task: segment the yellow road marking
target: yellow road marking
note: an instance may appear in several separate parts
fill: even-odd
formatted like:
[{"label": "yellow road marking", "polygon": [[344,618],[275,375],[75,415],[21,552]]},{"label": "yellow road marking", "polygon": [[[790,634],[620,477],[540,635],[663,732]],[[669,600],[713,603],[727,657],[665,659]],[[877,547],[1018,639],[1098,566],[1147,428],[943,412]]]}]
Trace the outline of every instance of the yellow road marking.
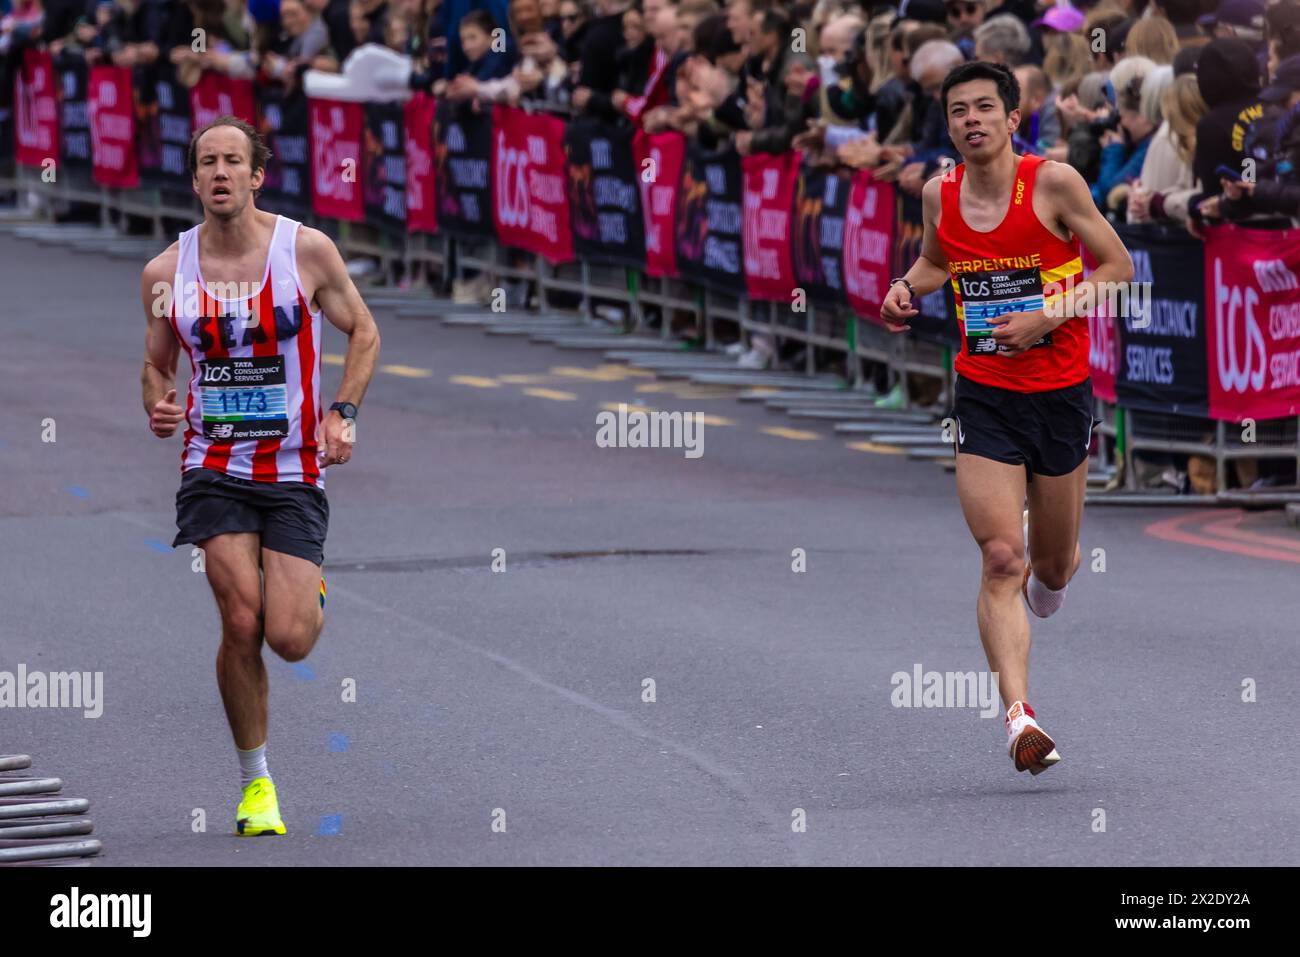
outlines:
[{"label": "yellow road marking", "polygon": [[516,384],[534,384],[553,381],[554,377],[549,375],[539,374],[504,374],[496,377],[501,383]]},{"label": "yellow road marking", "polygon": [[697,418],[702,424],[714,426],[729,426],[734,424],[733,420],[720,416],[702,413],[696,413]]},{"label": "yellow road marking", "polygon": [[904,449],[899,446],[875,443],[868,441],[845,442],[846,447],[860,451],[883,454],[891,454],[895,455],[904,453]]},{"label": "yellow road marking", "polygon": [[734,397],[736,391],[732,387],[726,386],[695,385],[672,382],[652,382],[635,386],[635,391],[639,393],[667,393],[683,399],[698,399],[703,400],[727,398]]},{"label": "yellow road marking", "polygon": [[322,363],[330,365],[343,365],[345,360],[345,356],[340,354],[326,353],[322,355]]},{"label": "yellow road marking", "polygon": [[762,427],[760,431],[766,434],[793,440],[804,441],[820,439],[821,435],[815,432],[778,426]]},{"label": "yellow road marking", "polygon": [[570,401],[577,398],[576,394],[565,391],[534,387],[523,389],[524,394],[556,401]]},{"label": "yellow road marking", "polygon": [[642,405],[634,403],[625,403],[603,402],[600,407],[605,410],[617,413],[622,405],[628,413],[644,413],[649,414],[658,411],[652,407]]},{"label": "yellow road marking", "polygon": [[495,379],[483,377],[466,375],[454,375],[448,378],[451,383],[479,388],[495,388],[500,385]]},{"label": "yellow road marking", "polygon": [[619,381],[636,376],[648,376],[653,374],[645,370],[633,369],[624,365],[607,363],[597,367],[559,366],[551,367],[550,372],[555,375],[571,378],[577,378],[592,381]]},{"label": "yellow road marking", "polygon": [[427,369],[397,364],[389,364],[380,366],[380,371],[402,377],[413,378],[423,378],[430,377],[433,373]]}]

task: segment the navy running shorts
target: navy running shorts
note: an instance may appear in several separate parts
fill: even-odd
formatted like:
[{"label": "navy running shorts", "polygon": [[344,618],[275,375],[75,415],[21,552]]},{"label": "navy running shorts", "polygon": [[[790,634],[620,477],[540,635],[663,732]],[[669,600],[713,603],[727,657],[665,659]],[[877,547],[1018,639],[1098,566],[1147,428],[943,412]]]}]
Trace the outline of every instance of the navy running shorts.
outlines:
[{"label": "navy running shorts", "polygon": [[188,543],[198,544],[218,534],[241,532],[259,533],[262,548],[306,559],[316,565],[323,564],[324,543],[328,528],[329,508],[324,492],[313,485],[300,482],[261,482],[237,478],[215,470],[199,468],[185,471],[176,498],[178,532],[172,547]]},{"label": "navy running shorts", "polygon": [[977,383],[959,375],[956,382],[953,415],[957,422],[956,452],[976,455],[1007,464],[1025,466],[1030,482],[1033,474],[1054,477],[1070,474],[1088,457],[1095,420],[1091,379],[1060,389],[1034,393],[1023,393]]}]

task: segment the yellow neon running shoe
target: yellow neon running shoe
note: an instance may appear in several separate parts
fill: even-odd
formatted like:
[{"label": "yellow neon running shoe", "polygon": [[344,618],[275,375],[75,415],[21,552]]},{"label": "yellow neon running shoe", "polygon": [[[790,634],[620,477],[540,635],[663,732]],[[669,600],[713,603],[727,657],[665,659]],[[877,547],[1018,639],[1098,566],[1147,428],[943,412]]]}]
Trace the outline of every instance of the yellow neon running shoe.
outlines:
[{"label": "yellow neon running shoe", "polygon": [[274,784],[269,777],[258,777],[243,788],[243,797],[237,809],[236,834],[241,836],[284,835],[287,831],[280,816]]}]

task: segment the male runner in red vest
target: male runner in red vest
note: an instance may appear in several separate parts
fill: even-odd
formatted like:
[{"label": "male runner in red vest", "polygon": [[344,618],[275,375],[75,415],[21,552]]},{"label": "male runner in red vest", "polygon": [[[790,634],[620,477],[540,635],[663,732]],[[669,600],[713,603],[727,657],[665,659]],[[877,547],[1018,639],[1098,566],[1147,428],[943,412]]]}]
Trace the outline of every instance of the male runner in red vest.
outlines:
[{"label": "male runner in red vest", "polygon": [[[325,589],[321,569],[329,511],[323,488],[325,467],[350,460],[357,410],[372,376],[379,349],[378,331],[334,244],[324,233],[254,207],[253,196],[262,184],[269,152],[253,127],[228,115],[212,122],[193,135],[188,153],[193,185],[206,217],[145,267],[141,285],[147,325],[142,399],[153,433],[164,439],[185,423],[175,545],[192,542],[203,548],[205,569],[222,620],[222,638],[217,657],[218,684],[239,756],[244,794],[236,813],[237,835],[285,834],[266,756],[268,678],[261,655],[263,641],[288,662],[308,655],[322,630]],[[319,391],[323,317],[349,337],[337,402],[322,411]],[[183,346],[193,369],[184,410],[174,403],[178,354]]]},{"label": "male runner in red vest", "polygon": [[[1040,728],[1028,703],[1029,623],[1020,602],[1021,594],[1033,614],[1044,619],[1058,610],[1080,561],[1078,542],[1093,418],[1087,314],[1098,298],[1133,276],[1127,249],[1093,204],[1086,182],[1072,166],[1013,153],[1011,139],[1020,123],[1018,82],[1007,68],[977,61],[958,66],[946,76],[941,93],[951,139],[965,161],[946,175],[929,180],[923,189],[924,233],[922,255],[904,276],[892,282],[881,309],[890,331],[903,332],[916,312],[914,300],[952,281],[962,339],[955,392],[957,488],[964,515],[984,559],[976,614],[982,642],[1007,708],[1008,749],[1017,770],[1038,774],[1060,759],[1053,740]],[[1078,242],[1087,247],[1100,266],[1084,281]],[[1027,495],[1028,529],[1021,523]]]}]

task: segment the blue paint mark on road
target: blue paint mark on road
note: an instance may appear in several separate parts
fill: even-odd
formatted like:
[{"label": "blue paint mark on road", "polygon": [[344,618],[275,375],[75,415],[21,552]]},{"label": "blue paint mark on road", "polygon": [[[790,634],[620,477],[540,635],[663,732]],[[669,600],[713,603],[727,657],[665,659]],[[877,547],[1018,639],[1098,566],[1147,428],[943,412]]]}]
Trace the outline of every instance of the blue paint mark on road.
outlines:
[{"label": "blue paint mark on road", "polygon": [[380,766],[385,775],[391,777],[396,775],[396,770],[395,763],[391,760],[384,760]]},{"label": "blue paint mark on road", "polygon": [[311,666],[301,661],[297,662],[289,663],[289,666],[295,676],[300,680],[308,681],[316,679],[316,675]]},{"label": "blue paint mark on road", "polygon": [[328,750],[331,752],[347,752],[349,749],[349,742],[348,738],[345,734],[334,732],[329,735],[328,742]]},{"label": "blue paint mark on road", "polygon": [[156,539],[146,539],[145,542],[148,545],[154,550],[165,554],[169,554],[173,552],[172,547],[161,541]]},{"label": "blue paint mark on road", "polygon": [[85,489],[79,486],[68,486],[64,490],[78,499],[87,499],[90,497],[90,493]]},{"label": "blue paint mark on road", "polygon": [[342,820],[342,815],[323,815],[320,820],[320,824],[317,832],[317,836],[337,836],[341,834]]}]

